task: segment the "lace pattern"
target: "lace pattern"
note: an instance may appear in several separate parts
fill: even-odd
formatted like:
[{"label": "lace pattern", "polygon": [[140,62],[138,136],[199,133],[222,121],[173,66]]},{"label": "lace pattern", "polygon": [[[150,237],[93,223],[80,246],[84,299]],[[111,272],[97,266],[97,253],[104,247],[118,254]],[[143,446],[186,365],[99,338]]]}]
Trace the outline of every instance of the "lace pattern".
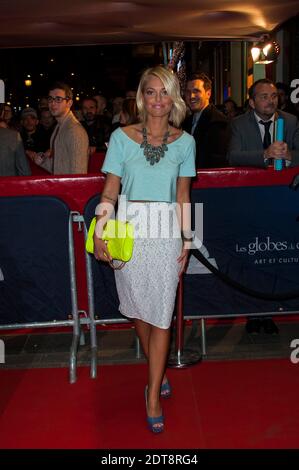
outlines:
[{"label": "lace pattern", "polygon": [[143,203],[147,210],[141,210],[137,218],[134,219],[134,223],[147,227],[147,233],[149,229],[160,232],[160,237],[156,238],[136,238],[134,244],[134,249],[132,259],[125,266],[122,270],[115,272],[116,285],[120,302],[119,310],[124,315],[130,318],[137,318],[160,328],[166,329],[170,326],[174,308],[180,266],[177,260],[181,252],[182,244],[180,236],[180,231],[177,221],[174,231],[177,236],[165,238],[165,234],[161,228],[161,221],[158,222],[158,230],[154,227],[149,227],[150,223],[149,219],[150,205],[152,210],[154,205],[161,205],[161,203]]}]

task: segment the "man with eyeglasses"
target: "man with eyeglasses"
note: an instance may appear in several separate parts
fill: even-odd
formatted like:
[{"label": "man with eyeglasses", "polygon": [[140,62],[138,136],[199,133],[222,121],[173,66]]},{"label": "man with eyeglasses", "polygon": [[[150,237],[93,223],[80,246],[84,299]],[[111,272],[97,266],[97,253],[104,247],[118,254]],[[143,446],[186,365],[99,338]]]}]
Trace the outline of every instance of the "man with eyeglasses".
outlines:
[{"label": "man with eyeglasses", "polygon": [[[289,114],[278,109],[278,93],[274,83],[270,80],[266,79],[260,79],[253,84],[249,90],[249,104],[251,108],[249,112],[235,118],[231,124],[232,134],[228,156],[230,165],[235,166],[243,166],[266,167],[275,159],[284,159],[286,166],[295,166],[299,165],[299,131],[298,122],[296,116]],[[275,121],[279,117],[284,118],[284,142],[275,141],[274,131]]]},{"label": "man with eyeglasses", "polygon": [[73,94],[69,86],[57,81],[49,91],[48,102],[49,109],[52,115],[57,120],[57,125],[52,134],[50,144],[50,149],[42,155],[38,155],[34,161],[51,173],[56,174],[78,174],[87,173],[88,163],[88,149],[89,145],[87,133],[83,127],[71,111]]}]

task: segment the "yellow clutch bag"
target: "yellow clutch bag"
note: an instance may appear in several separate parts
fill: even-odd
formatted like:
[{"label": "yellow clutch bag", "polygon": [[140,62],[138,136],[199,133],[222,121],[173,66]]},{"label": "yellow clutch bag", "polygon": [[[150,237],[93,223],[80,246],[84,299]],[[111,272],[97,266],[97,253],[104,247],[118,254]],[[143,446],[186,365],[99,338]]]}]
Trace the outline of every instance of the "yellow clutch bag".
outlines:
[{"label": "yellow clutch bag", "polygon": [[[130,223],[112,219],[109,219],[105,225],[103,230],[102,239],[107,241],[107,248],[112,258],[124,262],[128,262],[131,258],[133,253],[134,239],[134,226]],[[90,253],[94,254],[94,244],[93,239],[96,223],[96,217],[94,217],[91,222],[88,232],[86,243],[86,250]]]}]

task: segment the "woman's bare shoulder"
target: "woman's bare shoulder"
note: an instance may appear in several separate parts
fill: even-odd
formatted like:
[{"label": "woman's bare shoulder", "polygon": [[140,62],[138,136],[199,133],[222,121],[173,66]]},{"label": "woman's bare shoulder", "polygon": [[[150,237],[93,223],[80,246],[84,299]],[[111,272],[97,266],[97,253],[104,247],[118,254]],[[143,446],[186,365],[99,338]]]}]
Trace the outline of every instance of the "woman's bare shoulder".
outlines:
[{"label": "woman's bare shoulder", "polygon": [[181,129],[176,128],[172,126],[170,126],[169,129],[169,142],[175,141],[176,140],[183,134],[183,130]]},{"label": "woman's bare shoulder", "polygon": [[142,141],[142,128],[141,124],[131,124],[133,125],[126,126],[122,128],[123,132],[125,132],[128,137],[135,141],[139,143]]}]

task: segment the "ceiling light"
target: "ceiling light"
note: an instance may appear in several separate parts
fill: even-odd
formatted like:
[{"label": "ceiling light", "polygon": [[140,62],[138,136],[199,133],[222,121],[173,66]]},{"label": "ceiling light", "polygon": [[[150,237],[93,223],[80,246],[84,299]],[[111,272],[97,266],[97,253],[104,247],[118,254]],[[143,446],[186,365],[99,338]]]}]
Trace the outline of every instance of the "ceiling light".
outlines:
[{"label": "ceiling light", "polygon": [[267,64],[271,63],[275,61],[279,55],[280,51],[280,47],[278,43],[270,40],[266,41],[262,40],[254,45],[251,50],[252,59],[255,64]]}]

